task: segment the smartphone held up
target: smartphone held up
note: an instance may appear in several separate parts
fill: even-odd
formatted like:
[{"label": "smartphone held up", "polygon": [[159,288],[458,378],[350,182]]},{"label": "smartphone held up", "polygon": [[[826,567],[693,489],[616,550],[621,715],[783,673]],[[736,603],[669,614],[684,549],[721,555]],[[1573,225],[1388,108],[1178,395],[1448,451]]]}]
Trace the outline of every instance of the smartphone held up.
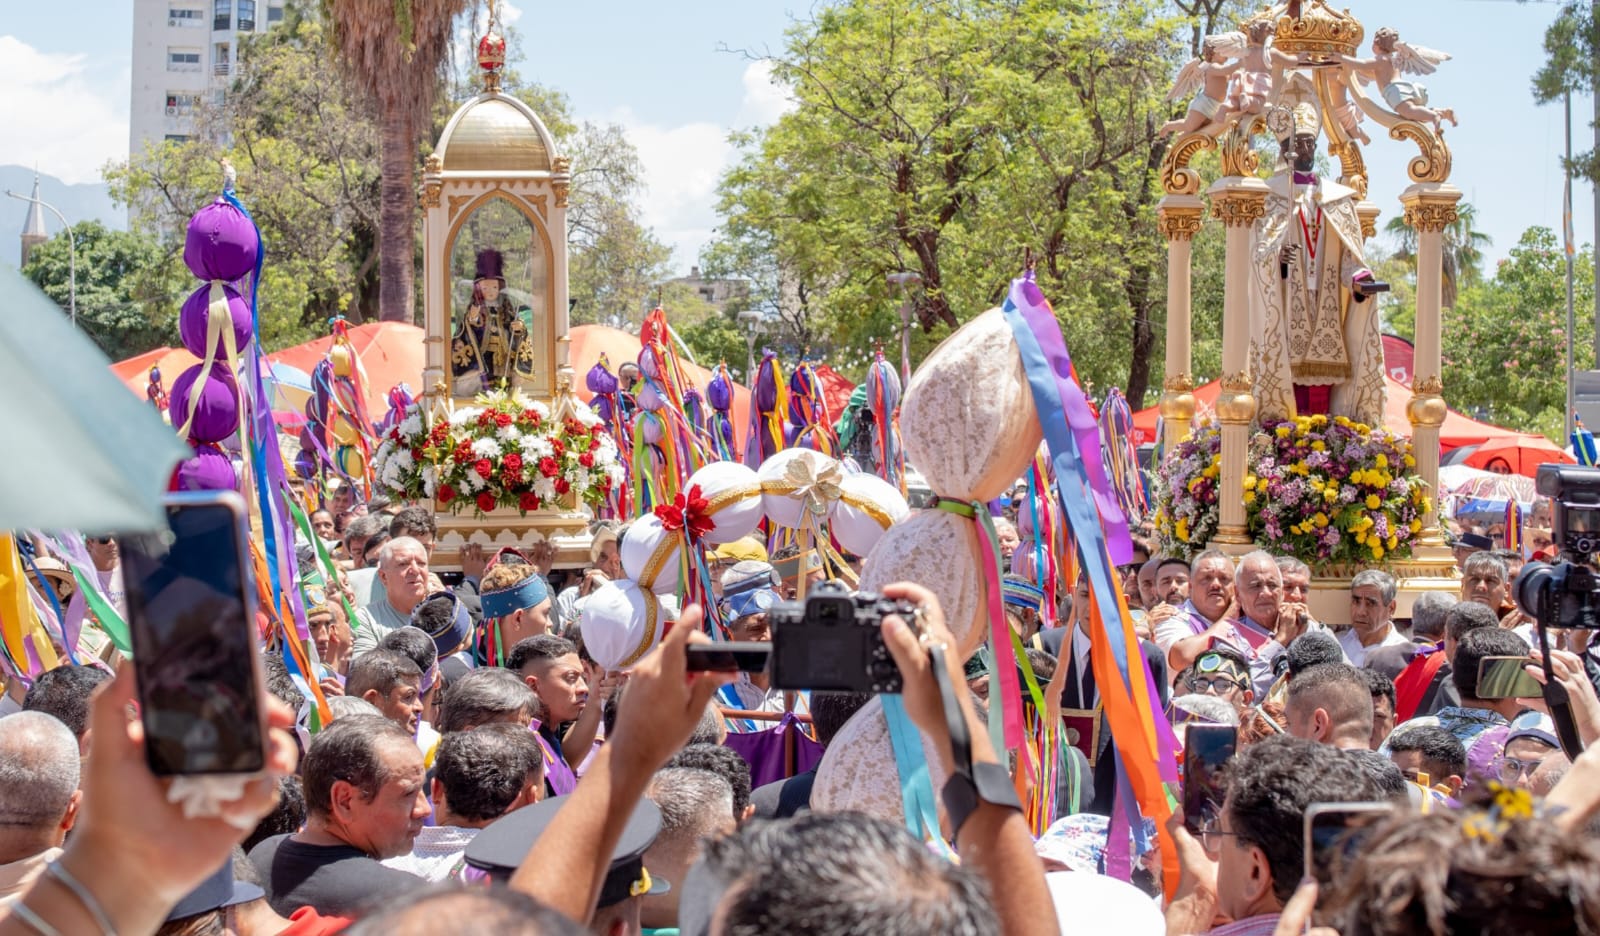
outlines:
[{"label": "smartphone held up", "polygon": [[266,766],[266,722],[261,700],[262,672],[256,645],[254,591],[249,565],[245,502],[234,492],[198,492],[167,495],[167,532],[119,536],[135,674],[148,764],[157,775],[256,773]]}]

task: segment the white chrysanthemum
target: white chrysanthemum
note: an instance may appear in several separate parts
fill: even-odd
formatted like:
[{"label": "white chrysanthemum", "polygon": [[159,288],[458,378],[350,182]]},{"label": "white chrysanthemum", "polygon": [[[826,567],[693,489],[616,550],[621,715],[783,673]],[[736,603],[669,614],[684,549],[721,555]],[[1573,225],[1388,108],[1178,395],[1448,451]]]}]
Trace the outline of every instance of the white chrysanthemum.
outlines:
[{"label": "white chrysanthemum", "polygon": [[532,487],[534,493],[542,500],[552,499],[557,496],[555,488],[554,480],[540,475],[533,480]]},{"label": "white chrysanthemum", "polygon": [[575,420],[579,423],[587,427],[597,425],[601,423],[600,419],[594,411],[587,407],[579,407],[575,409],[573,416]]},{"label": "white chrysanthemum", "polygon": [[403,419],[399,426],[399,430],[402,436],[407,437],[411,437],[419,434],[423,432],[423,425],[420,413],[413,410]]},{"label": "white chrysanthemum", "polygon": [[548,438],[541,436],[524,436],[521,441],[521,446],[526,454],[536,458],[552,457],[555,451]]},{"label": "white chrysanthemum", "polygon": [[614,486],[622,484],[624,480],[624,470],[620,464],[615,464],[608,466],[607,471],[611,479]]},{"label": "white chrysanthemum", "polygon": [[573,474],[571,481],[572,485],[580,490],[586,490],[592,485],[592,478],[590,470],[580,467]]},{"label": "white chrysanthemum", "polygon": [[457,409],[452,412],[449,418],[449,425],[456,427],[463,426],[475,420],[481,412],[480,408],[468,406]]},{"label": "white chrysanthemum", "polygon": [[435,496],[437,489],[437,472],[434,466],[430,465],[423,466],[421,474],[423,494],[430,499]]},{"label": "white chrysanthemum", "polygon": [[548,419],[550,415],[550,411],[548,406],[542,402],[536,401],[531,401],[523,408],[531,409],[537,413],[542,420]]},{"label": "white chrysanthemum", "polygon": [[463,477],[463,484],[467,489],[469,493],[476,493],[482,490],[486,487],[486,482],[474,471],[469,471]]},{"label": "white chrysanthemum", "polygon": [[389,462],[396,467],[399,472],[408,472],[414,467],[415,462],[409,449],[400,448],[396,450],[393,457]]},{"label": "white chrysanthemum", "polygon": [[472,451],[479,458],[498,459],[502,454],[503,450],[501,445],[495,439],[475,439],[472,444]]},{"label": "white chrysanthemum", "polygon": [[496,435],[499,440],[508,443],[515,443],[521,436],[520,432],[513,423],[505,426],[498,429]]}]

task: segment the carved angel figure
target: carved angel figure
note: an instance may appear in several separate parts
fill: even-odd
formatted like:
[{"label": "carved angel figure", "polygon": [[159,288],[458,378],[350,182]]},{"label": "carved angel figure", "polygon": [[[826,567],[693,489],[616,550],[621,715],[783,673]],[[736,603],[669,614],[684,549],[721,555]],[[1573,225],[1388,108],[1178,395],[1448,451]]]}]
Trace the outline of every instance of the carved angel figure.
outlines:
[{"label": "carved angel figure", "polygon": [[1166,99],[1175,101],[1190,93],[1194,95],[1184,117],[1167,122],[1160,131],[1163,136],[1174,132],[1189,133],[1225,119],[1229,112],[1228,101],[1230,79],[1244,62],[1236,61],[1247,52],[1249,39],[1244,33],[1236,31],[1207,37],[1202,41],[1200,57],[1193,59],[1180,70]]},{"label": "carved angel figure", "polygon": [[1284,67],[1296,64],[1296,59],[1271,47],[1270,41],[1275,29],[1275,22],[1265,19],[1258,19],[1247,24],[1247,45],[1241,59],[1241,69],[1234,79],[1228,102],[1229,110],[1234,113],[1259,114],[1265,107],[1275,82],[1275,77],[1281,74]]},{"label": "carved angel figure", "polygon": [[1443,120],[1459,125],[1451,108],[1430,108],[1427,88],[1420,83],[1404,79],[1402,75],[1427,75],[1435,72],[1439,64],[1451,58],[1450,54],[1403,42],[1396,30],[1385,26],[1375,33],[1372,44],[1373,59],[1358,59],[1341,56],[1340,60],[1350,72],[1360,79],[1371,79],[1377,84],[1384,100],[1400,117],[1414,121],[1431,123],[1437,132]]}]

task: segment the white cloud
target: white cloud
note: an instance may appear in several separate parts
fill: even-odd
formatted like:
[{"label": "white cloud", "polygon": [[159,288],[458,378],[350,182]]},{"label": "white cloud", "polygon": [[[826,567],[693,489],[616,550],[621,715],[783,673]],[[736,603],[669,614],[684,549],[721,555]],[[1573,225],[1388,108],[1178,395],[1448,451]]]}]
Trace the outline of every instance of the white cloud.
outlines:
[{"label": "white cloud", "polygon": [[37,165],[41,171],[73,184],[99,181],[101,166],[110,159],[126,159],[129,135],[129,74],[126,66],[109,75],[105,68],[92,66],[87,55],[45,53],[10,35],[0,35],[0,86],[7,90],[0,98],[0,164]]},{"label": "white cloud", "polygon": [[787,87],[773,79],[771,62],[762,60],[749,63],[742,74],[741,80],[744,91],[737,122],[741,126],[765,126],[775,122],[782,116],[795,108],[796,104]]}]

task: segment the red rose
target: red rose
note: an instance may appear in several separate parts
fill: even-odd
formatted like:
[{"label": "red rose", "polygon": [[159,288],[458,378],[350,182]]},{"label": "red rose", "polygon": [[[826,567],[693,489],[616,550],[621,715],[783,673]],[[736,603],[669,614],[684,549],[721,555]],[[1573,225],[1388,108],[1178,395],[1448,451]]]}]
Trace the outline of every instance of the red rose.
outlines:
[{"label": "red rose", "polygon": [[458,464],[464,464],[472,460],[473,453],[470,442],[463,440],[457,446],[452,454],[452,459]]},{"label": "red rose", "polygon": [[481,426],[486,427],[495,423],[495,418],[496,414],[492,411],[486,410],[477,415],[476,422]]},{"label": "red rose", "polygon": [[579,464],[586,468],[592,468],[594,465],[594,455],[590,452],[585,452],[579,455]]},{"label": "red rose", "polygon": [[540,424],[541,418],[536,410],[530,408],[524,410],[520,417],[520,421],[529,423],[536,427]]},{"label": "red rose", "polygon": [[522,470],[524,466],[523,460],[520,454],[514,452],[504,456],[502,460],[502,470],[507,473],[514,474],[519,474]]},{"label": "red rose", "polygon": [[412,457],[416,461],[422,461],[424,457],[424,454],[422,449],[418,447],[414,447],[410,449]]},{"label": "red rose", "polygon": [[564,478],[558,478],[555,482],[554,486],[557,493],[563,495],[567,494],[570,489],[570,483]]},{"label": "red rose", "polygon": [[554,451],[555,457],[560,458],[565,454],[565,446],[559,438],[551,438],[551,444]]},{"label": "red rose", "polygon": [[496,505],[496,499],[494,495],[487,491],[479,493],[476,498],[476,504],[478,509],[483,512],[490,512]]},{"label": "red rose", "polygon": [[524,511],[536,511],[540,509],[541,505],[541,501],[539,497],[530,492],[525,492],[519,496],[519,508]]},{"label": "red rose", "polygon": [[590,452],[598,450],[601,446],[601,440],[597,434],[590,441],[589,448]]},{"label": "red rose", "polygon": [[503,428],[510,426],[514,419],[508,414],[501,412],[496,412],[493,417],[495,423],[498,427]]},{"label": "red rose", "polygon": [[559,471],[559,466],[555,459],[550,457],[543,457],[539,463],[539,473],[545,477],[550,478],[555,477]]},{"label": "red rose", "polygon": [[448,426],[444,423],[439,423],[434,426],[428,437],[436,444],[443,442],[447,438],[448,432]]},{"label": "red rose", "polygon": [[448,485],[441,485],[437,492],[437,499],[442,504],[447,504],[455,498],[456,492],[452,486]]},{"label": "red rose", "polygon": [[391,429],[389,435],[389,439],[397,442],[402,438],[398,427]]},{"label": "red rose", "polygon": [[480,477],[486,480],[492,477],[493,471],[493,463],[488,459],[480,459],[474,464],[474,469]]}]

